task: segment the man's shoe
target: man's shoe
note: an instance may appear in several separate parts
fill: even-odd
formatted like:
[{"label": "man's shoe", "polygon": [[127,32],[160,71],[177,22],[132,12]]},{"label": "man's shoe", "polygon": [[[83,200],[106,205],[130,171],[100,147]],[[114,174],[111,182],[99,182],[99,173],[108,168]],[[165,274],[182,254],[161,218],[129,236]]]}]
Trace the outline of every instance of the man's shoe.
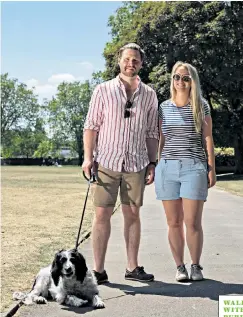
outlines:
[{"label": "man's shoe", "polygon": [[204,278],[202,273],[203,267],[198,264],[192,264],[191,267],[191,274],[190,276],[191,280],[198,281],[203,280]]},{"label": "man's shoe", "polygon": [[189,278],[187,270],[184,264],[180,265],[177,268],[176,277],[176,281],[180,282],[184,281],[189,280]]},{"label": "man's shoe", "polygon": [[96,278],[98,285],[108,282],[108,276],[105,270],[101,273],[97,272],[98,271],[93,270],[93,272]]},{"label": "man's shoe", "polygon": [[144,267],[140,266],[139,266],[134,269],[134,270],[130,272],[130,271],[126,269],[125,275],[125,279],[128,280],[133,280],[142,282],[146,282],[153,281],[154,279],[154,275],[152,274],[148,274],[144,271]]}]

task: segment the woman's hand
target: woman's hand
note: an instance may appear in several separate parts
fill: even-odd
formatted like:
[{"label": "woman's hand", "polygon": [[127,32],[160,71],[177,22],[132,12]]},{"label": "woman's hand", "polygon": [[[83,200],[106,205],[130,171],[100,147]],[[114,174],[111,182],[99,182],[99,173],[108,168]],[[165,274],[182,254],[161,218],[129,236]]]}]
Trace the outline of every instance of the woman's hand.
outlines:
[{"label": "woman's hand", "polygon": [[216,175],[215,169],[209,169],[208,176],[208,188],[209,188],[213,187],[216,183],[217,178]]}]

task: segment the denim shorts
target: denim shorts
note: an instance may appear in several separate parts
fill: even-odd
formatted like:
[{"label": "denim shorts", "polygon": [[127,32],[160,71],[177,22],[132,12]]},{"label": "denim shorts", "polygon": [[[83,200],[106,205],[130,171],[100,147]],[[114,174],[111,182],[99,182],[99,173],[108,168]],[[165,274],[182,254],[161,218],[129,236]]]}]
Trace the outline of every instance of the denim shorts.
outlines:
[{"label": "denim shorts", "polygon": [[156,195],[158,200],[176,200],[180,198],[185,198],[195,200],[202,200],[206,201],[208,193],[207,167],[207,163],[198,159],[189,159],[173,160],[161,159],[156,167],[155,174],[155,187]]}]

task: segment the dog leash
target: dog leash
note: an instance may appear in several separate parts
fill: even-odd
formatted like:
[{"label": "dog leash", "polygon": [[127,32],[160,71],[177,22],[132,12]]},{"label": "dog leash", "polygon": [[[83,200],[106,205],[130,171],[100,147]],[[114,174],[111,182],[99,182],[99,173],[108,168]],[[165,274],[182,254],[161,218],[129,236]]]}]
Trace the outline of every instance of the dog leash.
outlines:
[{"label": "dog leash", "polygon": [[22,299],[18,304],[13,307],[13,309],[12,309],[7,313],[5,317],[11,317],[15,315],[15,314],[22,305],[24,305],[24,301]]},{"label": "dog leash", "polygon": [[[79,229],[76,241],[75,250],[77,250],[78,246],[81,244],[84,239],[82,239],[79,243],[79,239],[83,221],[88,197],[89,192],[91,184],[95,182],[96,182],[95,174],[94,174],[91,169],[91,174],[90,179],[87,178],[84,172],[83,173],[84,178],[88,181],[88,186],[87,190],[84,204],[81,219]],[[22,299],[4,316],[7,317],[13,317],[20,307],[24,305],[24,301],[30,292],[33,290],[34,286],[33,284],[31,291],[24,296],[23,299]]]},{"label": "dog leash", "polygon": [[30,293],[34,288],[36,282],[36,278],[32,286],[32,288],[29,292],[25,294],[23,298],[4,316],[7,317],[13,317],[17,311],[18,311],[20,307],[24,305],[24,301]]},{"label": "dog leash", "polygon": [[76,251],[78,247],[82,242],[83,241],[82,239],[79,243],[79,239],[82,226],[84,215],[86,208],[87,201],[90,188],[91,184],[97,181],[95,175],[91,169],[91,173],[90,178],[87,178],[87,177],[83,171],[83,175],[84,177],[88,182],[88,186],[87,191],[83,208],[80,224],[78,233],[76,241],[75,249]]}]

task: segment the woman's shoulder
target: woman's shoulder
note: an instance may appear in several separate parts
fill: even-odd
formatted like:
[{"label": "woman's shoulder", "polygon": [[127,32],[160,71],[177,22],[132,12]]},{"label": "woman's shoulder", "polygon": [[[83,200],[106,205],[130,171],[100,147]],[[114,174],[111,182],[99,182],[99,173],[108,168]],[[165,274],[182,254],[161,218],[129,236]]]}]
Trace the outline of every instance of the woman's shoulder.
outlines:
[{"label": "woman's shoulder", "polygon": [[172,103],[171,99],[168,99],[164,101],[160,104],[160,107],[165,108],[163,107],[170,106]]},{"label": "woman's shoulder", "polygon": [[201,97],[202,106],[204,110],[205,114],[206,115],[210,115],[210,107],[208,101],[203,97]]}]

